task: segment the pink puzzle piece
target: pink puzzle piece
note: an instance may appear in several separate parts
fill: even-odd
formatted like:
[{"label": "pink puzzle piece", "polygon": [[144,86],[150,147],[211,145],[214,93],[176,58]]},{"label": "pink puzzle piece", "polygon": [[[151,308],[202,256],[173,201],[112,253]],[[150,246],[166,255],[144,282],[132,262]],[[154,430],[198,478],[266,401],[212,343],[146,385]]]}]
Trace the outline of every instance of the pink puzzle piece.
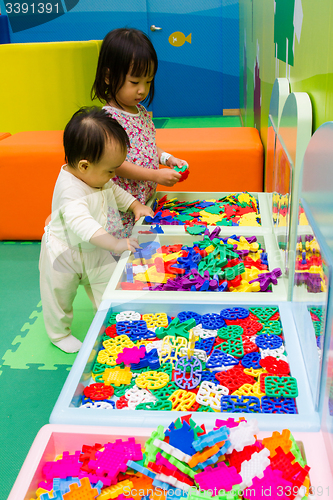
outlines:
[{"label": "pink puzzle piece", "polygon": [[129,365],[133,363],[139,363],[141,359],[143,359],[145,355],[146,351],[145,346],[140,346],[140,348],[139,348],[135,346],[131,348],[124,348],[122,353],[119,353],[117,359],[117,364],[119,364],[123,362],[125,365]]},{"label": "pink puzzle piece", "polygon": [[263,478],[260,479],[256,477],[253,480],[252,486],[248,488],[244,491],[244,498],[254,498],[257,500],[267,500],[267,498],[283,500],[290,500],[290,491],[292,491],[292,483],[282,478],[282,472],[278,470],[274,470],[269,466],[265,469]]},{"label": "pink puzzle piece", "polygon": [[43,468],[43,473],[44,477],[48,480],[55,478],[66,478],[67,476],[78,477],[82,463],[78,461],[82,451],[76,451],[74,455],[70,455],[68,451],[64,451],[61,459],[54,462],[46,462]]},{"label": "pink puzzle piece", "polygon": [[[219,490],[230,491],[234,485],[240,484],[242,480],[241,476],[237,472],[235,467],[228,467],[224,462],[220,462],[215,468],[209,466],[201,473],[195,475],[194,477],[195,481],[200,485],[200,489],[207,490],[213,490],[213,496],[218,495]],[[211,486],[214,485],[214,488]]]},{"label": "pink puzzle piece", "polygon": [[95,460],[90,460],[88,464],[92,471],[93,471],[98,475],[107,475],[111,480],[112,485],[117,481],[117,476],[119,472],[125,472],[127,469],[127,461],[130,460],[137,461],[143,458],[140,444],[136,444],[135,438],[129,438],[128,441],[117,440],[113,443],[106,444],[103,451],[96,451]]},{"label": "pink puzzle piece", "polygon": [[229,418],[226,420],[216,419],[214,430],[216,430],[220,428],[221,427],[226,426],[230,429],[231,428],[236,427],[239,425],[240,421],[235,421],[235,419],[233,418]]}]

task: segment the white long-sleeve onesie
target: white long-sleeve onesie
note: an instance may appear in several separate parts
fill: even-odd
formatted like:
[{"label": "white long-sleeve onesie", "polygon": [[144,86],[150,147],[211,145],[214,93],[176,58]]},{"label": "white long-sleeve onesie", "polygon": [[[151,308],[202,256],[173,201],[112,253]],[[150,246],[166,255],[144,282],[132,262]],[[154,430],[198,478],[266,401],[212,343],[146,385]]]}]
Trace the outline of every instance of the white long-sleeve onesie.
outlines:
[{"label": "white long-sleeve onesie", "polygon": [[[107,217],[108,206],[125,212],[136,199],[111,181],[99,189],[90,187],[62,167],[56,183],[53,195],[51,221],[46,227],[42,242],[40,261],[40,285],[44,319],[47,332],[52,342],[56,342],[69,335],[73,314],[72,306],[79,284],[84,285],[88,295],[95,307],[99,306],[104,290],[107,285],[115,267],[115,261],[110,252],[95,246],[88,241],[101,228],[105,228]],[[122,225],[120,215],[117,224]]]}]

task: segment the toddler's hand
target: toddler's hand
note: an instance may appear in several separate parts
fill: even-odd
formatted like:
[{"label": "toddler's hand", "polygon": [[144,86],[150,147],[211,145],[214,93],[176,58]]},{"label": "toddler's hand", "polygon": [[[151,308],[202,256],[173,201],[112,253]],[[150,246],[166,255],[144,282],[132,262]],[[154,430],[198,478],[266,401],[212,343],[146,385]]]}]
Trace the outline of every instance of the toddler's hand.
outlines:
[{"label": "toddler's hand", "polygon": [[162,185],[170,187],[177,183],[181,178],[181,174],[171,169],[165,168],[161,168],[163,169],[156,170],[156,182]]},{"label": "toddler's hand", "polygon": [[153,210],[149,207],[140,203],[137,199],[130,207],[130,210],[134,213],[135,217],[135,222],[136,222],[142,217],[149,216],[153,217],[155,215],[154,214]]},{"label": "toddler's hand", "polygon": [[177,158],[173,156],[171,156],[166,162],[167,166],[168,166],[172,168],[176,166],[179,167],[181,167],[185,165],[188,166],[188,163],[184,160]]},{"label": "toddler's hand", "polygon": [[140,246],[136,238],[130,237],[128,238],[119,239],[116,245],[115,244],[114,252],[118,254],[120,254],[127,250],[132,251],[130,252],[135,252],[136,249],[140,248]]}]

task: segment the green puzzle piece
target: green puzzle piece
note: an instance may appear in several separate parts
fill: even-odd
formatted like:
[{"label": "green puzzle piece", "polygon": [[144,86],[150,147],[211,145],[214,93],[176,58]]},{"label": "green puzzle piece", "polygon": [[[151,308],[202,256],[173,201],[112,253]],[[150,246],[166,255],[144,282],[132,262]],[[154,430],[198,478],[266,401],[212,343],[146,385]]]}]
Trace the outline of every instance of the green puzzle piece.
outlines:
[{"label": "green puzzle piece", "polygon": [[323,312],[322,307],[316,307],[312,306],[314,307],[309,307],[308,310],[314,314],[320,319],[321,319],[322,313]]},{"label": "green puzzle piece", "polygon": [[292,434],[290,434],[289,439],[291,440],[292,444],[290,451],[294,456],[295,457],[295,461],[298,462],[303,468],[306,464],[306,460],[303,459],[301,452],[299,448],[295,439]]},{"label": "green puzzle piece", "polygon": [[232,221],[227,219],[224,217],[221,221],[217,221],[215,225],[220,226],[232,226]]},{"label": "green puzzle piece", "polygon": [[249,311],[256,316],[259,320],[260,321],[264,323],[270,320],[271,317],[277,312],[278,312],[278,307],[251,307],[250,306]]},{"label": "green puzzle piece", "polygon": [[172,402],[168,400],[157,400],[159,401],[141,403],[136,406],[135,410],[160,411],[171,411],[172,409]]},{"label": "green puzzle piece", "polygon": [[282,333],[282,328],[280,323],[281,322],[277,320],[275,321],[267,321],[269,322],[263,324],[263,328],[259,331],[256,333],[259,335],[267,334],[272,335],[281,335]]},{"label": "green puzzle piece", "polygon": [[294,377],[286,377],[267,376],[265,379],[265,388],[266,396],[271,397],[294,398],[298,396],[298,392],[297,381]]},{"label": "green puzzle piece", "polygon": [[206,228],[206,226],[200,225],[196,225],[194,226],[186,226],[186,232],[193,235],[203,234],[205,232]]},{"label": "green puzzle piece", "polygon": [[204,210],[209,213],[218,215],[223,212],[223,209],[218,205],[216,204],[205,208]]},{"label": "green puzzle piece", "polygon": [[236,276],[238,276],[245,272],[245,267],[243,262],[242,262],[239,264],[225,269],[225,278],[229,281],[230,281],[236,278]]},{"label": "green puzzle piece", "polygon": [[155,332],[157,338],[161,339],[167,336],[179,336],[189,339],[189,330],[196,326],[196,321],[193,319],[185,320],[187,321],[181,323],[178,318],[174,318],[167,327],[158,327]]},{"label": "green puzzle piece", "polygon": [[180,221],[184,222],[192,220],[193,216],[192,218],[189,214],[181,214],[183,215],[179,215],[175,216],[175,219]]},{"label": "green puzzle piece", "polygon": [[[22,335],[18,335],[12,342],[13,346],[18,346],[17,349],[10,349],[6,351],[3,357],[3,364],[15,369],[28,369],[30,364],[39,364],[38,370],[56,370],[58,365],[67,365],[69,371],[78,353],[69,354],[62,351],[52,344],[49,339],[45,329],[41,307],[41,302],[37,306],[37,310],[32,312],[29,318],[33,322],[28,322],[23,325],[21,329]],[[94,317],[94,312],[90,301],[87,296],[83,287],[79,287],[77,295],[74,302],[74,317],[72,327],[72,334],[80,340],[83,341]]]},{"label": "green puzzle piece", "polygon": [[228,325],[230,326],[220,328],[217,333],[217,336],[223,339],[231,339],[233,340],[241,338],[241,337],[243,333],[243,329],[241,326],[237,325]]},{"label": "green puzzle piece", "polygon": [[165,437],[163,425],[159,425],[156,430],[153,431],[151,435],[147,440],[145,444],[145,453],[146,455],[144,465],[146,468],[149,462],[155,462],[157,453],[161,452],[160,451],[160,448],[156,447],[153,443],[155,439],[159,439],[159,440],[163,441]]},{"label": "green puzzle piece", "polygon": [[230,338],[226,339],[226,341],[216,346],[214,349],[219,349],[228,354],[235,357],[240,358],[244,356],[244,350],[242,337],[233,337],[235,338]]}]

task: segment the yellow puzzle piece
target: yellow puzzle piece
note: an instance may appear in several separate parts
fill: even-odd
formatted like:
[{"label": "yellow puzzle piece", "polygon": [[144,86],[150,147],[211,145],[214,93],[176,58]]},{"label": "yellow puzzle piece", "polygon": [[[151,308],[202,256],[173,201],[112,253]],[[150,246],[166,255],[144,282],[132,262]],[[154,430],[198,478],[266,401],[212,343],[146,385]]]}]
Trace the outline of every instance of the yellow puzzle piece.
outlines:
[{"label": "yellow puzzle piece", "polygon": [[118,387],[123,384],[128,385],[131,383],[132,377],[133,375],[131,371],[129,366],[127,366],[123,369],[119,368],[120,369],[112,369],[106,368],[102,376],[103,380],[106,385],[110,385],[112,384]]},{"label": "yellow puzzle piece", "polygon": [[163,372],[151,371],[147,371],[139,374],[135,381],[136,385],[140,388],[151,390],[152,389],[159,389],[165,386],[169,382],[170,378],[168,374]]},{"label": "yellow puzzle piece", "polygon": [[195,403],[196,399],[196,394],[193,393],[185,390],[180,389],[176,391],[168,398],[172,403],[172,411],[186,411],[190,410],[191,406]]}]

